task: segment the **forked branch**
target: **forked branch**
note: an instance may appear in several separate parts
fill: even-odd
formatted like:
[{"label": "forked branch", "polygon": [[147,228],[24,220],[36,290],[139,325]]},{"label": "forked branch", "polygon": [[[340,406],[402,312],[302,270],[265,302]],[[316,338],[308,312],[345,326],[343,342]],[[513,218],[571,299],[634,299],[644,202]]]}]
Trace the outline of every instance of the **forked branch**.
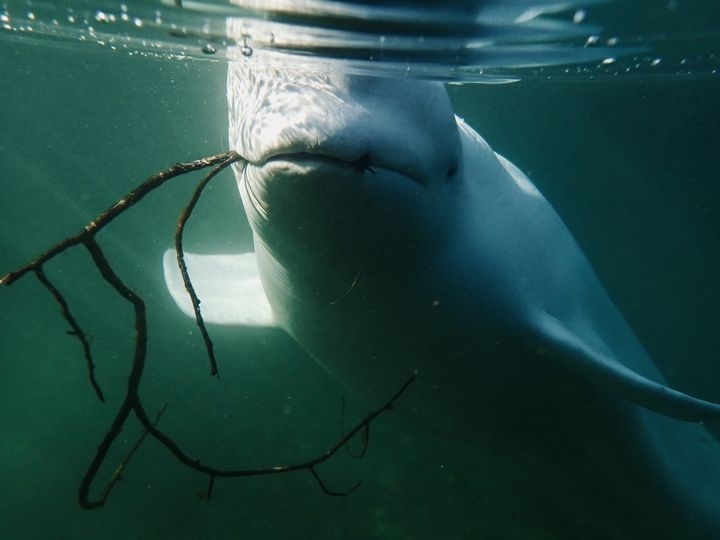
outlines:
[{"label": "forked branch", "polygon": [[[186,163],[180,163],[154,175],[91,221],[78,233],[58,243],[24,266],[0,278],[0,285],[11,285],[29,272],[33,272],[59,305],[63,316],[72,329],[68,332],[79,340],[82,346],[92,387],[100,400],[105,400],[95,377],[95,367],[87,337],[70,311],[67,301],[45,274],[43,265],[69,248],[82,243],[102,277],[118,294],[133,306],[135,321],[135,344],[133,361],[124,398],[107,432],[101,442],[79,486],[79,504],[88,509],[103,506],[129,462],[148,434],[165,446],[182,464],[207,476],[209,483],[205,498],[210,500],[216,477],[242,477],[285,473],[303,470],[309,471],[327,495],[344,496],[353,492],[360,484],[356,484],[346,491],[330,490],[320,477],[316,468],[331,457],[359,432],[363,433],[363,455],[368,442],[370,424],[381,414],[393,408],[395,402],[415,379],[413,374],[385,404],[370,413],[328,450],[315,458],[295,464],[252,469],[222,469],[202,464],[200,460],[189,457],[171,438],[156,426],[166,406],[150,421],[139,396],[139,387],[146,362],[148,338],[145,301],[125,284],[112,267],[96,239],[96,235],[115,218],[172,178],[211,166],[216,166],[197,187],[190,202],[184,210],[177,225],[175,240],[178,262],[185,286],[192,301],[197,324],[201,331],[206,347],[212,374],[218,373],[212,341],[205,327],[200,307],[200,300],[194,290],[183,256],[182,236],[185,226],[205,187],[221,170],[236,162],[244,162],[243,157],[231,151]],[[117,468],[98,499],[90,499],[90,489],[113,444],[122,430],[132,411],[143,428],[143,433],[130,452]]]},{"label": "forked branch", "polygon": [[121,214],[170,179],[187,173],[214,165],[221,164],[223,168],[235,162],[242,161],[242,157],[234,151],[230,151],[185,163],[179,163],[150,177],[134,190],[129,193],[88,223],[80,232],[56,244],[33,260],[16,271],[10,272],[0,279],[0,285],[10,285],[28,272],[36,269],[60,253],[73,246],[82,243],[87,239],[91,238]]}]

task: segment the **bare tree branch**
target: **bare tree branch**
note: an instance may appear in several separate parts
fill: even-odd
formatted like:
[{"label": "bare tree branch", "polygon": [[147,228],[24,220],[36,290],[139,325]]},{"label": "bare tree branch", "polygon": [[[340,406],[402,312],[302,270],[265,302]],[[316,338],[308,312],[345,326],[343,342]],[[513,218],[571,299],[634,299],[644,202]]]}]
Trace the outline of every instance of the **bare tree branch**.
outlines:
[{"label": "bare tree branch", "polygon": [[49,281],[41,265],[33,269],[36,276],[41,283],[51,294],[59,305],[63,316],[71,327],[69,334],[74,336],[80,341],[86,361],[89,379],[92,386],[99,400],[103,402],[105,401],[103,393],[95,377],[95,366],[93,361],[89,344],[86,335],[70,312],[68,305],[60,291]]},{"label": "bare tree branch", "polygon": [[213,349],[213,344],[208,333],[201,313],[200,306],[201,302],[196,293],[190,279],[184,258],[183,237],[185,226],[191,215],[204,189],[213,177],[223,169],[238,160],[235,156],[230,156],[210,173],[203,180],[196,188],[190,201],[187,206],[183,211],[177,223],[175,238],[176,254],[178,266],[186,289],[190,297],[195,315],[196,324],[200,330],[206,348],[210,363],[210,370],[212,375],[218,374],[217,364]]},{"label": "bare tree branch", "polygon": [[[330,490],[317,473],[317,466],[331,458],[340,448],[345,447],[358,432],[363,431],[363,449],[360,457],[365,454],[368,445],[370,424],[380,415],[394,408],[394,404],[417,376],[411,376],[390,399],[379,408],[369,413],[332,447],[316,457],[299,463],[250,469],[223,469],[203,464],[200,460],[189,457],[172,439],[156,426],[165,409],[165,405],[153,421],[147,416],[139,396],[139,388],[146,361],[148,336],[145,302],[115,272],[96,239],[96,234],[114,219],[171,178],[214,165],[214,169],[207,175],[196,189],[190,202],[183,212],[177,226],[175,240],[179,265],[185,286],[192,300],[197,324],[201,330],[210,362],[212,374],[217,374],[217,366],[210,337],[205,327],[200,308],[200,301],[195,292],[183,258],[182,234],[204,188],[215,175],[231,164],[246,161],[236,152],[227,152],[190,162],[177,164],[152,176],[90,222],[77,234],[58,243],[24,266],[0,278],[0,285],[9,286],[29,272],[34,273],[60,306],[63,316],[72,328],[71,333],[81,341],[87,362],[91,382],[100,400],[104,399],[94,376],[94,366],[86,336],[70,312],[64,297],[45,275],[43,265],[57,255],[80,243],[86,248],[102,277],[118,294],[132,305],[134,313],[135,339],[134,355],[124,398],[107,432],[101,442],[79,486],[78,495],[80,506],[89,509],[103,506],[128,463],[149,434],[170,451],[182,464],[207,476],[209,482],[205,500],[211,498],[216,478],[244,477],[286,473],[304,470],[309,471],[324,492],[332,496],[347,496],[360,486],[359,482],[346,491]],[[99,498],[90,499],[90,489],[112,446],[121,432],[131,412],[135,414],[144,431],[130,452],[117,468]]]},{"label": "bare tree branch", "polygon": [[229,160],[240,161],[244,159],[234,151],[229,151],[186,163],[179,163],[150,177],[137,188],[126,195],[87,224],[79,233],[60,242],[41,254],[34,260],[15,271],[11,272],[0,278],[0,285],[10,285],[29,271],[32,271],[68,248],[83,243],[86,239],[95,235],[119,215],[142,199],[149,193],[159,187],[167,181],[175,177]]}]

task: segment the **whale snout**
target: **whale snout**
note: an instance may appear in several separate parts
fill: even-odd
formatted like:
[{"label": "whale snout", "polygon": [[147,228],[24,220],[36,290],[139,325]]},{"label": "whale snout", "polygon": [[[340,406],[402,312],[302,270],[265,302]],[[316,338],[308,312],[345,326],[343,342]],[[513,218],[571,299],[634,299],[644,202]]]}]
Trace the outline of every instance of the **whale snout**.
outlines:
[{"label": "whale snout", "polygon": [[332,73],[300,74],[284,69],[240,63],[229,64],[228,95],[230,122],[229,131],[231,147],[254,164],[261,165],[275,159],[303,159],[308,156],[341,162],[358,168],[361,172],[376,167],[392,170],[427,186],[443,178],[456,169],[460,158],[459,134],[452,108],[444,86],[440,83]]}]

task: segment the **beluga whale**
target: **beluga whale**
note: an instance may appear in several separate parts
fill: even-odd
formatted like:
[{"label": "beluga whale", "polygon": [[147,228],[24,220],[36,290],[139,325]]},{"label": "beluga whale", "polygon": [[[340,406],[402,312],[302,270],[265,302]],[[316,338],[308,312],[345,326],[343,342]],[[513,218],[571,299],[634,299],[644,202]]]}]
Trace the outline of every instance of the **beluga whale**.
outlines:
[{"label": "beluga whale", "polygon": [[[472,128],[455,114],[443,83],[337,72],[313,72],[246,62],[229,63],[227,79],[230,145],[248,161],[235,167],[237,184],[254,239],[254,254],[185,255],[207,323],[275,325],[291,335],[310,356],[359,397],[374,405],[390,397],[413,373],[418,377],[397,406],[414,422],[439,436],[471,443],[487,482],[475,488],[483,493],[486,520],[477,529],[497,538],[720,538],[720,446],[700,423],[720,420],[720,405],[671,389],[611,299],[560,216],[520,169],[498,153]],[[166,282],[175,302],[190,316],[193,311],[177,271],[174,251],[167,251],[164,262]]]}]

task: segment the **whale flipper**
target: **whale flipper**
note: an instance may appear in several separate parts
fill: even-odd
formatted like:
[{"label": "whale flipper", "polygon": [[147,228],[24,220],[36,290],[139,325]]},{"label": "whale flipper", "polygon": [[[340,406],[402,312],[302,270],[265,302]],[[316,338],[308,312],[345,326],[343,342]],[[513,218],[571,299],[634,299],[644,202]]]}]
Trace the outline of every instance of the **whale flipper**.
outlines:
[{"label": "whale flipper", "polygon": [[[271,308],[260,280],[254,253],[234,254],[217,254],[203,255],[185,252],[184,257],[193,286],[200,301],[204,322],[225,325],[260,326],[275,326]],[[174,301],[184,314],[194,318],[194,314],[190,298],[185,288],[177,263],[175,250],[169,249],[164,253],[163,260],[164,277],[167,288]]]},{"label": "whale flipper", "polygon": [[636,404],[664,415],[687,421],[695,422],[716,421],[720,420],[720,404],[706,401],[683,393],[644,376],[623,364],[608,348],[604,350],[589,343],[577,333],[566,327],[562,321],[544,311],[534,319],[544,339],[548,340],[557,353],[556,358],[567,367],[606,390],[616,394]]}]

